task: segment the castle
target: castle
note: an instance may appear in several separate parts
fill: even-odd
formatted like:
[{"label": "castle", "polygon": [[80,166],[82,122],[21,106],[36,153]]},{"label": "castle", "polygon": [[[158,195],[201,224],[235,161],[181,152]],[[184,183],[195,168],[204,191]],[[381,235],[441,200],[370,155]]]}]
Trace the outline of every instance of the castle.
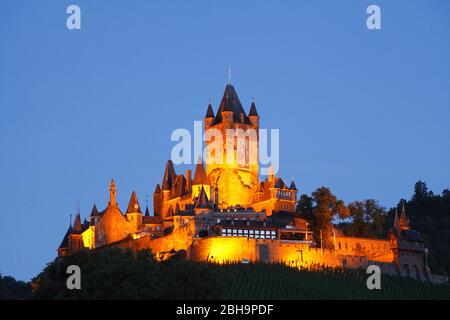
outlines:
[{"label": "castle", "polygon": [[[156,185],[153,197],[153,212],[151,216],[148,207],[142,212],[136,193],[132,193],[125,215],[117,205],[115,181],[110,182],[110,201],[102,212],[94,205],[88,219],[82,222],[79,212],[67,231],[58,250],[58,256],[64,256],[83,249],[93,250],[113,246],[135,250],[151,249],[158,259],[164,259],[180,251],[185,252],[188,259],[221,263],[228,261],[237,261],[245,263],[251,261],[281,261],[294,267],[317,265],[353,268],[366,267],[370,264],[377,264],[386,273],[413,277],[423,280],[431,280],[431,274],[427,264],[427,250],[419,233],[411,229],[404,208],[394,223],[386,239],[354,238],[334,235],[332,249],[320,248],[313,240],[313,234],[308,228],[308,222],[295,214],[297,188],[293,180],[288,186],[282,178],[275,176],[272,170],[264,181],[260,181],[258,161],[250,161],[251,152],[258,154],[259,134],[244,137],[242,162],[237,160],[237,155],[220,162],[206,161],[206,168],[201,158],[196,165],[193,177],[190,169],[183,174],[177,174],[171,160],[167,161],[162,182]],[[227,142],[226,133],[229,129],[258,132],[260,119],[254,100],[247,115],[233,86],[228,82],[216,114],[210,102],[204,120],[204,129],[214,129],[224,136],[224,155]]]}]

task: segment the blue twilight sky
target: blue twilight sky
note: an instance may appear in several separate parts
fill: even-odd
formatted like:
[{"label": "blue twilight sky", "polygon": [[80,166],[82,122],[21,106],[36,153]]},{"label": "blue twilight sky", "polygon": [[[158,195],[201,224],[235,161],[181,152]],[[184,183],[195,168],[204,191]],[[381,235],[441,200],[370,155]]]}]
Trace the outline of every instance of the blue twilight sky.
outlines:
[{"label": "blue twilight sky", "polygon": [[[210,97],[216,109],[226,84],[228,63],[232,65],[232,81],[247,111],[254,96],[264,128],[280,128],[281,152],[281,176],[290,180],[294,175],[300,193],[310,193],[319,186],[328,186],[340,198],[347,202],[369,198],[378,199],[383,206],[391,207],[402,197],[411,197],[414,182],[422,178],[437,193],[450,186],[450,2],[445,0],[351,1],[288,0],[284,1],[99,1],[34,1],[0,0],[0,192],[0,271],[27,281],[53,259],[78,201],[84,218],[95,202],[101,210],[107,205],[110,177],[116,180],[119,203],[124,211],[132,190],[136,190],[142,206],[160,180],[172,146],[170,135],[174,128],[193,128],[193,120],[202,120]],[[366,27],[366,6],[376,3],[382,8],[382,31],[369,31]],[[69,31],[66,27],[66,9],[71,3],[81,6],[82,30]]]}]

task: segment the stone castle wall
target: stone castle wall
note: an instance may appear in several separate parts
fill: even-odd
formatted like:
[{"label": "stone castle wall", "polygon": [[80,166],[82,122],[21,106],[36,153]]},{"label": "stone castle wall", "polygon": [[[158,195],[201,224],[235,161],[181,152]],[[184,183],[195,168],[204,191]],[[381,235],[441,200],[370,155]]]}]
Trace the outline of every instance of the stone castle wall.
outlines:
[{"label": "stone castle wall", "polygon": [[[279,262],[294,266],[311,266],[318,265],[330,267],[346,267],[350,268],[367,267],[369,260],[377,261],[373,255],[367,256],[362,253],[369,252],[368,248],[372,248],[370,240],[353,238],[347,239],[340,238],[341,246],[345,239],[348,250],[335,250],[315,248],[306,244],[276,239],[257,239],[241,237],[221,237],[193,238],[192,225],[185,225],[168,235],[153,239],[148,236],[137,239],[128,239],[115,244],[120,247],[135,250],[151,249],[159,259],[163,259],[170,251],[186,250],[189,259],[197,261],[205,261],[218,263],[250,261]],[[384,240],[373,240],[376,245],[384,248]],[[387,260],[388,254],[377,262],[391,263]],[[356,251],[356,244],[362,245],[362,250]]]}]

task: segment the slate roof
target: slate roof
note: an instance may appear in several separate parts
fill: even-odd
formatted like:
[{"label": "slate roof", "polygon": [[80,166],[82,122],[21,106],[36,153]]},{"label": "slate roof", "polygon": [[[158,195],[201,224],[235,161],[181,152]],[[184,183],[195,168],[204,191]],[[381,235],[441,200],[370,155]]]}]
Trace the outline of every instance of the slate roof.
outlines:
[{"label": "slate roof", "polygon": [[207,108],[207,112],[206,113],[205,118],[214,118],[214,113],[211,103],[209,103]]},{"label": "slate roof", "polygon": [[294,182],[295,181],[292,181],[289,189],[292,190],[298,191]]},{"label": "slate roof", "polygon": [[256,108],[255,102],[252,102],[249,114],[249,116],[258,116],[258,114]]},{"label": "slate roof", "polygon": [[135,191],[133,191],[130,199],[128,207],[126,213],[142,213]]},{"label": "slate roof", "polygon": [[170,160],[168,160],[166,166],[163,180],[162,189],[165,190],[171,190],[175,181],[176,175],[176,173],[174,169],[173,162]]},{"label": "slate roof", "polygon": [[222,117],[221,113],[224,111],[233,111],[233,122],[238,123],[242,123],[240,114],[243,114],[244,122],[246,124],[251,124],[251,122],[244,110],[237,94],[234,88],[231,84],[227,84],[220,104],[214,120],[213,125],[217,124],[222,122]]},{"label": "slate roof", "polygon": [[275,178],[275,180],[274,187],[276,188],[283,189],[287,186],[286,185],[283,180],[279,177]]},{"label": "slate roof", "polygon": [[69,239],[68,239],[70,234],[72,233],[72,228],[70,225],[59,247],[59,249],[63,248],[67,248],[69,243]]},{"label": "slate roof", "polygon": [[94,204],[91,212],[90,217],[94,217],[99,215],[98,209],[97,208],[95,204]]}]

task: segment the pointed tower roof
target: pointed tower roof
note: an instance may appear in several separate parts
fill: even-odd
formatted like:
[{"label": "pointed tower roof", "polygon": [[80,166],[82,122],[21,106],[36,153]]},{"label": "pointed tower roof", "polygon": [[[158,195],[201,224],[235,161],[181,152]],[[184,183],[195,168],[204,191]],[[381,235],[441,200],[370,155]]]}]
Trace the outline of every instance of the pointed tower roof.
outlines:
[{"label": "pointed tower roof", "polygon": [[274,188],[283,189],[287,188],[286,187],[286,185],[282,179],[283,178],[278,177],[276,178],[275,179]]},{"label": "pointed tower roof", "polygon": [[206,172],[201,159],[199,159],[198,163],[197,163],[193,181],[192,184],[193,185],[210,185],[210,182],[208,177],[206,174]]},{"label": "pointed tower roof", "polygon": [[398,230],[400,229],[400,225],[397,212],[397,208],[395,209],[394,224],[394,229]]},{"label": "pointed tower roof", "polygon": [[113,206],[117,205],[116,196],[116,190],[115,183],[113,179],[111,179],[110,186],[110,200],[109,205]]},{"label": "pointed tower roof", "polygon": [[65,236],[64,236],[62,241],[58,249],[67,248],[69,243],[69,236],[72,232],[72,228],[70,225],[68,229],[66,232]]},{"label": "pointed tower roof", "polygon": [[295,184],[294,180],[292,180],[291,184],[289,189],[291,190],[298,191]]},{"label": "pointed tower roof", "polygon": [[77,213],[75,217],[74,223],[72,228],[74,232],[81,232],[82,230],[81,218],[79,213]]},{"label": "pointed tower roof", "polygon": [[163,180],[162,187],[163,190],[171,190],[172,187],[174,183],[176,176],[175,170],[174,169],[173,162],[170,160],[168,160],[166,166]]},{"label": "pointed tower roof", "polygon": [[195,205],[195,208],[212,208],[212,206],[209,201],[208,198],[208,197],[203,187],[202,185],[202,187],[199,196]]},{"label": "pointed tower roof", "polygon": [[146,205],[145,216],[148,216],[146,217],[150,216],[148,205]]},{"label": "pointed tower roof", "polygon": [[157,184],[155,188],[154,194],[155,193],[161,193],[161,188],[159,184]]},{"label": "pointed tower roof", "polygon": [[94,203],[90,216],[90,217],[94,217],[99,215],[99,213],[95,204],[96,203]]},{"label": "pointed tower roof", "polygon": [[214,118],[214,113],[211,103],[209,103],[207,108],[207,112],[206,113],[205,118]]},{"label": "pointed tower roof", "polygon": [[251,107],[249,112],[249,116],[259,116],[257,112],[256,106],[254,100],[251,105]]},{"label": "pointed tower roof", "polygon": [[128,208],[126,212],[127,213],[138,213],[142,214],[142,213],[135,191],[133,191],[129,202]]},{"label": "pointed tower roof", "polygon": [[237,123],[241,123],[241,118],[240,114],[244,114],[244,123],[250,124],[251,123],[244,110],[237,94],[234,88],[231,84],[227,84],[218,110],[216,114],[215,119],[213,124],[217,124],[222,122],[222,117],[221,113],[224,111],[229,111],[233,112],[233,121]]},{"label": "pointed tower roof", "polygon": [[404,202],[402,202],[402,210],[401,212],[400,219],[399,223],[401,228],[404,229],[409,229],[409,221],[406,215],[405,207],[404,206]]}]

